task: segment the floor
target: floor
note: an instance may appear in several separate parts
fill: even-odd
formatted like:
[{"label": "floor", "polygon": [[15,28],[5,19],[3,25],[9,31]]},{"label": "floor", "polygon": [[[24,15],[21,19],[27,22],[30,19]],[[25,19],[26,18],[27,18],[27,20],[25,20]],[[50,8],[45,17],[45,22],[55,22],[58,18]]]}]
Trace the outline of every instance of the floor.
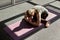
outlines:
[{"label": "floor", "polygon": [[32,1],[23,2],[25,3],[20,4],[10,7],[9,7],[5,9],[0,10],[0,33],[1,31],[0,35],[0,39],[2,40],[6,40],[4,39],[9,40],[15,40],[11,37],[10,36],[7,32],[3,30],[4,27],[14,23],[20,20],[23,20],[21,19],[25,16],[23,16],[25,11],[28,9],[29,9],[35,6],[36,5],[41,5],[47,8],[50,12],[54,12],[57,16],[54,18],[52,18],[54,19],[49,21],[51,21],[51,25],[47,28],[39,30],[31,35],[23,39],[19,39],[22,40],[60,40],[60,30],[59,32],[60,28],[60,4],[59,6],[60,2],[60,1],[52,0],[44,0],[46,1],[42,0],[37,0],[39,1],[35,0],[30,0]]}]

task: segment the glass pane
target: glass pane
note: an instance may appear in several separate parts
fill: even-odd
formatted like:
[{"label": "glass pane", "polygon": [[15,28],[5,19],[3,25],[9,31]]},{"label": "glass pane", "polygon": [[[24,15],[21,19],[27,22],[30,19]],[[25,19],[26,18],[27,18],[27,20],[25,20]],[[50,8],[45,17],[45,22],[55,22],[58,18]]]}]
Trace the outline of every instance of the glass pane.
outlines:
[{"label": "glass pane", "polygon": [[3,5],[4,6],[11,4],[11,0],[0,0],[0,9]]},{"label": "glass pane", "polygon": [[29,1],[31,0],[15,0],[15,2],[22,2]]}]

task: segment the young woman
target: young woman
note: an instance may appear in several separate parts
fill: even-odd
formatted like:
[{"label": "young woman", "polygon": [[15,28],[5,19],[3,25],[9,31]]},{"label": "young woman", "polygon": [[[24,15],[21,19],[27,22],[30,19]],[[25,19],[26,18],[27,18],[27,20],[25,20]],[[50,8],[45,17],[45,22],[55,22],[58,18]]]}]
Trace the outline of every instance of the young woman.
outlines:
[{"label": "young woman", "polygon": [[41,6],[36,6],[26,11],[25,16],[25,18],[24,19],[28,22],[34,26],[39,26],[40,23],[43,23],[47,28],[49,25],[48,21],[46,21],[46,19],[48,15],[48,10],[45,8]]}]

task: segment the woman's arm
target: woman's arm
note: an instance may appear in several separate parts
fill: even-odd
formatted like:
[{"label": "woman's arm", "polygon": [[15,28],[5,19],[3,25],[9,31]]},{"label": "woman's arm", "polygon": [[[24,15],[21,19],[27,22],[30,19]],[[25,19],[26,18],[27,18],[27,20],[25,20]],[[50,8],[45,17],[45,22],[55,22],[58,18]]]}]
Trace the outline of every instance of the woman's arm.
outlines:
[{"label": "woman's arm", "polygon": [[25,16],[24,19],[28,22],[34,26],[39,26],[39,13],[37,16],[37,21],[34,22],[32,21],[32,17],[28,17],[28,16],[25,12]]},{"label": "woman's arm", "polygon": [[37,22],[32,22],[32,18],[31,21],[28,19],[27,20],[27,16],[26,14],[24,19],[28,22],[34,26],[39,26],[39,20],[35,21]]},{"label": "woman's arm", "polygon": [[39,13],[37,16],[37,21],[34,22],[30,21],[28,22],[34,26],[39,26],[39,22],[40,24],[39,19]]},{"label": "woman's arm", "polygon": [[39,26],[39,22],[38,21],[36,22],[28,22],[34,26]]},{"label": "woman's arm", "polygon": [[25,15],[24,19],[28,22],[29,22],[28,17],[26,14]]}]

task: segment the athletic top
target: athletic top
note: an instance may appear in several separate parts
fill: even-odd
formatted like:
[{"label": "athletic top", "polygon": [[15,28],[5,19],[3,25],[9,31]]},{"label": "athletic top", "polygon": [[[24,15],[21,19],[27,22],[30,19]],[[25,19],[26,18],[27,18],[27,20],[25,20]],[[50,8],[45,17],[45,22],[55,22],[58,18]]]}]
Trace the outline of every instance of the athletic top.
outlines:
[{"label": "athletic top", "polygon": [[42,6],[38,5],[37,5],[32,8],[34,8],[38,10],[39,12],[39,19],[41,22],[41,16],[42,12],[46,11],[48,14],[48,10]]}]

